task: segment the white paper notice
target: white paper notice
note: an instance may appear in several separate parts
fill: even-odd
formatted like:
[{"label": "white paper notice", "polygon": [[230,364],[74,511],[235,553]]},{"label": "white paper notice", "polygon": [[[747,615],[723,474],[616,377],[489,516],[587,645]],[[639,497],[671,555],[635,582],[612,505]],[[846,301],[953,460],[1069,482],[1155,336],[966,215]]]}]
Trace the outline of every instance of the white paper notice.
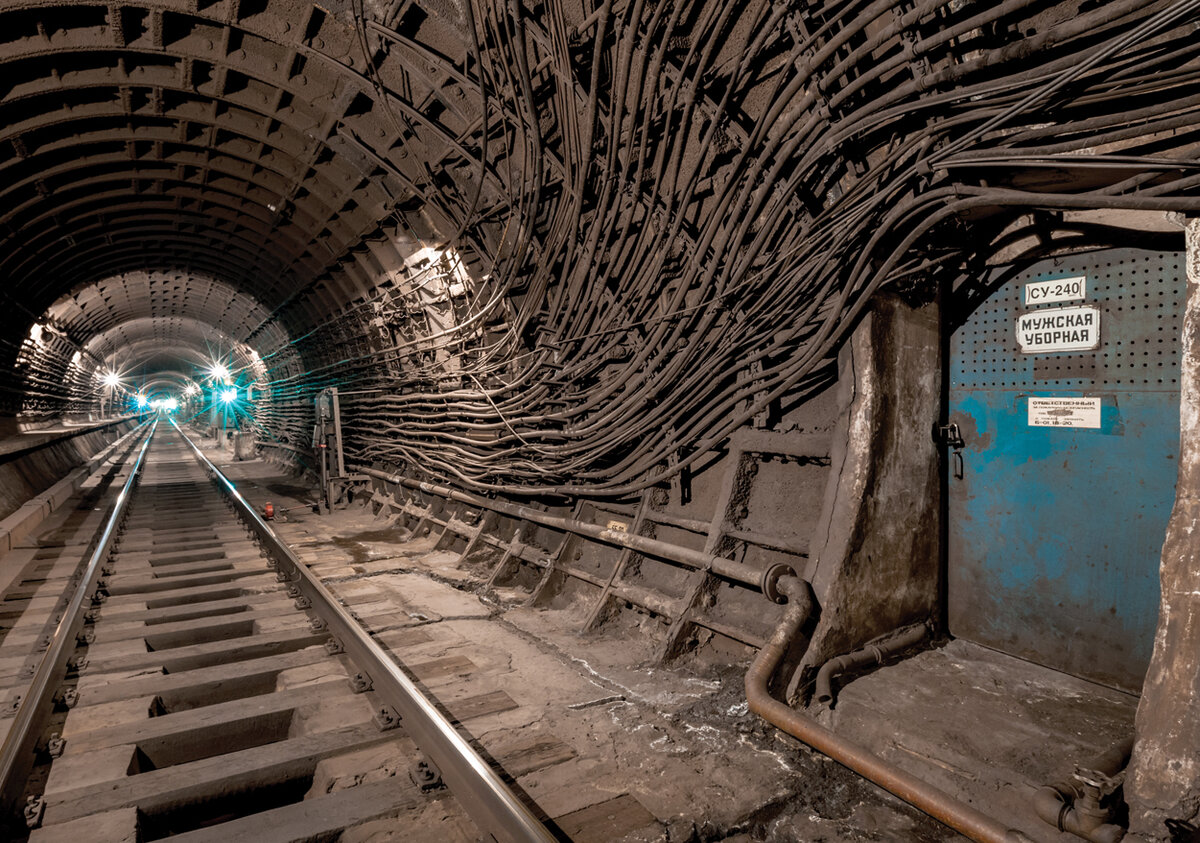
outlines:
[{"label": "white paper notice", "polygon": [[1097,429],[1101,427],[1101,399],[1097,397],[1029,397],[1028,402],[1028,425],[1033,426],[1087,428]]}]

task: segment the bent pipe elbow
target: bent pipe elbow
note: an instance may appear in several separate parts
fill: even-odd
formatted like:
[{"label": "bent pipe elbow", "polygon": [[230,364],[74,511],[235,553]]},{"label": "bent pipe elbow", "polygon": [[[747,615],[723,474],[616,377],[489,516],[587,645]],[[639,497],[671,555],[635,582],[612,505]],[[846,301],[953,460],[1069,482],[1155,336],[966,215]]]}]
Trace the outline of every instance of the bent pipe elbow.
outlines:
[{"label": "bent pipe elbow", "polygon": [[1095,843],[1118,843],[1125,837],[1126,831],[1123,827],[1110,823],[1096,823],[1095,819],[1080,815],[1072,803],[1072,795],[1061,791],[1057,786],[1047,785],[1038,789],[1033,798],[1034,809],[1041,820],[1061,831],[1067,832]]},{"label": "bent pipe elbow", "polygon": [[1134,741],[1132,736],[1116,743],[1106,751],[1089,762],[1088,768],[1099,771],[1113,777],[1127,766],[1133,751]]},{"label": "bent pipe elbow", "polygon": [[789,597],[790,604],[781,622],[752,663],[745,676],[745,688],[749,710],[783,731],[830,757],[951,828],[980,843],[1028,843],[1028,838],[1019,831],[1011,829],[920,779],[890,764],[864,748],[835,734],[789,706],[773,698],[769,692],[770,679],[791,642],[812,611],[813,603],[808,584],[796,578],[787,577],[780,581],[780,590]]},{"label": "bent pipe elbow", "polygon": [[797,577],[786,576],[779,579],[776,589],[789,599],[783,618],[751,664],[745,678],[745,689],[749,705],[753,707],[755,698],[760,697],[773,701],[769,694],[768,688],[771,677],[800,629],[812,614],[815,604],[809,584]]},{"label": "bent pipe elbow", "polygon": [[831,703],[833,699],[832,686],[832,679],[834,675],[839,674],[850,668],[848,656],[840,656],[829,660],[820,667],[815,681],[814,700],[819,703],[826,704]]},{"label": "bent pipe elbow", "polygon": [[1064,818],[1067,812],[1072,809],[1070,796],[1061,792],[1056,786],[1046,785],[1039,788],[1035,793],[1033,799],[1033,808],[1038,817],[1046,823],[1055,827],[1060,831],[1065,831]]},{"label": "bent pipe elbow", "polygon": [[826,704],[833,702],[832,681],[834,676],[855,668],[871,664],[880,664],[888,657],[918,643],[926,637],[927,627],[924,623],[911,627],[890,640],[864,647],[856,651],[831,659],[823,664],[819,670],[815,682],[814,700],[819,703]]},{"label": "bent pipe elbow", "polygon": [[[1074,803],[1082,794],[1076,782],[1062,781],[1038,789],[1033,798],[1034,809],[1041,820],[1061,831],[1067,832],[1096,843],[1117,843],[1125,837],[1127,831],[1119,825],[1106,822],[1104,817],[1078,811]],[[1108,776],[1114,776],[1127,766],[1133,747],[1133,738],[1128,738],[1117,743],[1086,765],[1088,769],[1094,770]]]}]

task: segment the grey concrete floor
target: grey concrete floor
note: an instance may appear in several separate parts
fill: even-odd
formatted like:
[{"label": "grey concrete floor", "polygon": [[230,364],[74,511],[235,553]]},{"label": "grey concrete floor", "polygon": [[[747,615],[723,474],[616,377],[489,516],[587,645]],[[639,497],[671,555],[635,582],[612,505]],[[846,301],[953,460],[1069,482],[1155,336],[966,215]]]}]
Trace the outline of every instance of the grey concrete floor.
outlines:
[{"label": "grey concrete floor", "polygon": [[[961,839],[953,832],[748,713],[742,689],[744,665],[659,667],[650,661],[652,647],[634,629],[579,635],[579,614],[571,607],[530,609],[501,591],[484,592],[477,574],[457,568],[457,554],[433,549],[430,539],[405,540],[403,530],[385,527],[363,506],[352,506],[321,517],[310,509],[313,489],[267,462],[217,460],[259,508],[267,500],[286,512],[276,528],[385,643],[420,630],[429,640],[392,649],[402,664],[461,657],[471,668],[425,681],[428,691],[452,713],[456,700],[491,690],[511,697],[514,707],[471,723],[470,733],[495,756],[533,735],[564,743],[572,758],[515,778],[519,786],[551,817],[588,820],[597,810],[615,812],[614,826],[576,830],[575,840],[939,841]],[[822,721],[1044,843],[1071,841],[1030,816],[1027,799],[1036,786],[1062,776],[1130,729],[1136,699],[959,640],[845,681],[834,708],[821,714]],[[451,806],[438,808],[439,840],[471,834]],[[383,822],[354,840],[391,840]]]}]

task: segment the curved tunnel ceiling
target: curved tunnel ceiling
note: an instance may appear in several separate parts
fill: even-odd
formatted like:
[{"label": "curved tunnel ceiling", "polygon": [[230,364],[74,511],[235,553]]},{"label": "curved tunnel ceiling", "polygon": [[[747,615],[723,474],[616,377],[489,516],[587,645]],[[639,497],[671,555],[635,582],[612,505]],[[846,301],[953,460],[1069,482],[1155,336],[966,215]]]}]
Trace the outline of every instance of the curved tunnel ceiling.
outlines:
[{"label": "curved tunnel ceiling", "polygon": [[263,305],[247,292],[226,282],[193,274],[158,272],[132,272],[96,281],[78,287],[49,306],[45,312],[46,319],[75,337],[81,338],[113,327],[138,316],[161,318],[186,316],[210,325],[228,335],[245,336],[256,330],[269,319],[269,314]]},{"label": "curved tunnel ceiling", "polygon": [[[7,336],[21,336],[32,322],[45,322],[64,330],[78,347],[92,350],[87,338],[126,320],[155,319],[152,334],[168,349],[183,339],[179,319],[204,322],[228,336],[274,351],[286,344],[289,327],[302,333],[367,288],[341,286],[333,295],[313,295],[312,283],[414,194],[395,166],[380,173],[356,135],[407,158],[395,124],[384,129],[378,114],[367,117],[375,88],[361,73],[364,63],[352,15],[337,16],[309,3],[234,3],[222,4],[98,5],[0,3],[0,84],[4,96],[0,108],[0,271],[8,301]],[[184,346],[193,347],[204,332],[192,330]],[[118,338],[132,341],[132,327]]]},{"label": "curved tunnel ceiling", "polygon": [[1029,209],[1199,210],[1200,48],[1194,32],[1200,1],[862,3],[560,2],[211,0],[95,4],[0,0],[0,257],[7,409],[50,413],[80,403],[86,389],[65,376],[76,354],[182,371],[213,336],[259,353],[276,380],[257,420],[269,435],[303,434],[302,406],[326,383],[357,387],[350,446],[362,458],[418,461],[427,471],[477,488],[618,494],[649,485],[701,456],[746,420],[805,390],[872,295],[888,286],[925,298],[976,249]]},{"label": "curved tunnel ceiling", "polygon": [[[258,331],[261,339],[270,339],[270,331],[260,330],[270,319],[265,306],[231,284],[191,274],[131,272],[78,288],[55,302],[45,311],[43,319],[77,344],[93,368],[128,373],[187,364],[194,369],[203,369],[236,355],[238,368],[249,364],[248,350],[236,339]],[[286,337],[274,325],[275,346],[285,343]]]},{"label": "curved tunnel ceiling", "polygon": [[[178,9],[77,5],[19,10],[5,3],[4,80],[5,211],[0,220],[8,235],[0,269],[23,290],[35,311],[65,285],[76,287],[131,270],[181,270],[220,279],[264,302],[278,305],[376,225],[388,200],[386,181],[371,182],[362,162],[335,151],[336,124],[347,116],[345,97],[357,95],[357,88],[333,62],[302,45],[306,25],[290,23],[303,8],[306,18],[326,19],[317,7],[267,8],[229,22],[227,6],[209,6],[211,17]],[[340,26],[308,22],[318,30],[339,30]],[[297,69],[312,60],[311,80]]]},{"label": "curved tunnel ceiling", "polygon": [[92,358],[106,361],[108,369],[128,374],[155,371],[165,363],[199,369],[211,368],[214,363],[223,363],[238,368],[250,365],[251,359],[244,346],[208,323],[187,317],[142,317],[125,321],[110,329],[93,335],[83,346],[84,353]]}]

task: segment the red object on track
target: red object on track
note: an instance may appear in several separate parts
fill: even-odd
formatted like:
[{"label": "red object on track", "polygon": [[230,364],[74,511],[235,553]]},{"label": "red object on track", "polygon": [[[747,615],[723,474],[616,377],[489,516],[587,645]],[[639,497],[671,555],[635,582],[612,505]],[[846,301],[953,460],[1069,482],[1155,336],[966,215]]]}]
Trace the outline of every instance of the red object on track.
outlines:
[{"label": "red object on track", "polygon": [[273,520],[274,516],[274,508],[272,502],[266,502],[264,506],[263,512],[265,520]]}]

